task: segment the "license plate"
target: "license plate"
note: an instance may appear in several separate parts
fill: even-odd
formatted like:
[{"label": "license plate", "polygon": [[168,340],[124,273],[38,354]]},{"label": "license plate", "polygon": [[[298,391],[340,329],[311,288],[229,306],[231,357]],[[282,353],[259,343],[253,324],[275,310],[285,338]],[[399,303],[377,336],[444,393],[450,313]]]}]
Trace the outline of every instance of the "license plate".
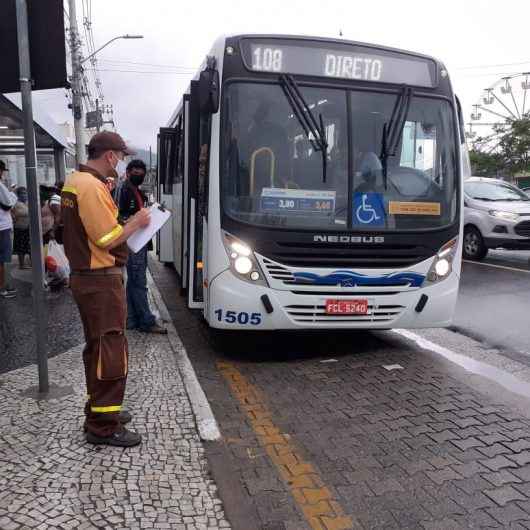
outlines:
[{"label": "license plate", "polygon": [[326,314],[353,314],[364,315],[368,314],[368,299],[352,299],[350,300],[326,300]]}]

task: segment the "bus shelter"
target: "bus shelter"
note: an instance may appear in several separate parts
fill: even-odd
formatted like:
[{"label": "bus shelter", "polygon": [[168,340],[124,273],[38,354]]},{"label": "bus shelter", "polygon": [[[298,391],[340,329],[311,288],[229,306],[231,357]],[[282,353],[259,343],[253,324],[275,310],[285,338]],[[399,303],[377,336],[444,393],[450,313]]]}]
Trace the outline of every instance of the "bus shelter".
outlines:
[{"label": "bus shelter", "polygon": [[[38,183],[43,185],[52,186],[65,180],[67,168],[73,167],[73,149],[69,144],[65,133],[34,101],[34,119],[37,153],[37,175]],[[26,186],[26,177],[24,153],[24,144],[22,107],[19,94],[13,95],[0,95],[0,159],[5,162],[9,170],[6,179],[9,185]]]}]

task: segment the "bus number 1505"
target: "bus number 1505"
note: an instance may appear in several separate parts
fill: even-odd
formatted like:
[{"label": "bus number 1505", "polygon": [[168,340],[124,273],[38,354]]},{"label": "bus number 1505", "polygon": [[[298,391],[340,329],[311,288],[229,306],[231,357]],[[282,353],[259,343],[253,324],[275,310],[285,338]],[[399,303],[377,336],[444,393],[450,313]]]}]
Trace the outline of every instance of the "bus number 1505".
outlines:
[{"label": "bus number 1505", "polygon": [[250,314],[246,312],[226,311],[222,309],[218,309],[214,311],[214,312],[219,322],[225,321],[223,322],[230,324],[236,324],[245,325],[249,324],[255,326],[262,324],[262,317],[261,313],[252,313]]},{"label": "bus number 1505", "polygon": [[281,49],[277,49],[257,47],[253,52],[253,62],[252,67],[254,70],[278,72],[282,72],[282,65],[283,53]]}]

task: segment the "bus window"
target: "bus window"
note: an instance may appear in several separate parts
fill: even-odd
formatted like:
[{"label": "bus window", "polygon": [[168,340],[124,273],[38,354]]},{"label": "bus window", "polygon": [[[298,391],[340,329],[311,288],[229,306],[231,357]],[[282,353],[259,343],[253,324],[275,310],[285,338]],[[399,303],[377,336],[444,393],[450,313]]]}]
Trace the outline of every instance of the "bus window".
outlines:
[{"label": "bus window", "polygon": [[177,169],[178,159],[179,130],[174,128],[161,128],[159,134],[159,182],[162,188],[163,194],[173,194],[173,184],[175,181]]},{"label": "bus window", "polygon": [[279,86],[244,83],[232,83],[225,90],[225,174],[222,178],[223,202],[227,213],[235,218],[249,222],[272,226],[325,227],[342,227],[347,223],[348,207],[348,143],[346,93],[341,90],[299,87],[305,99],[316,116],[322,115],[327,138],[326,171],[324,175],[322,153],[314,149],[314,138],[304,130],[289,101]]},{"label": "bus window", "polygon": [[182,183],[183,179],[184,169],[184,138],[183,119],[182,115],[178,118],[177,128],[176,126],[178,132],[177,135],[176,160],[176,169],[174,173],[173,183],[177,184]]},{"label": "bus window", "polygon": [[435,171],[436,137],[436,128],[433,124],[407,121],[404,127],[402,139],[402,145],[400,166],[420,169],[425,175],[429,175],[434,179]]}]

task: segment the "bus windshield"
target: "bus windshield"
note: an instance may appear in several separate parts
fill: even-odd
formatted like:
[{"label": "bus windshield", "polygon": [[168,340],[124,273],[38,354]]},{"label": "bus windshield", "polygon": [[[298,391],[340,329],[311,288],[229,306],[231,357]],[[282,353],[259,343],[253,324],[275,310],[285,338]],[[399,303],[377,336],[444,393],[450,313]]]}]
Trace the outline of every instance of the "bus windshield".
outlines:
[{"label": "bus windshield", "polygon": [[457,172],[455,130],[451,105],[446,100],[413,96],[407,110],[399,143],[393,152],[386,152],[383,129],[389,125],[398,94],[299,86],[303,98],[325,134],[326,156],[318,150],[319,141],[300,119],[300,114],[279,85],[271,84],[234,82],[225,86],[224,101],[223,163],[221,174],[222,203],[226,215],[243,222],[268,227],[299,229],[380,231],[434,229],[449,225],[456,219]]}]

